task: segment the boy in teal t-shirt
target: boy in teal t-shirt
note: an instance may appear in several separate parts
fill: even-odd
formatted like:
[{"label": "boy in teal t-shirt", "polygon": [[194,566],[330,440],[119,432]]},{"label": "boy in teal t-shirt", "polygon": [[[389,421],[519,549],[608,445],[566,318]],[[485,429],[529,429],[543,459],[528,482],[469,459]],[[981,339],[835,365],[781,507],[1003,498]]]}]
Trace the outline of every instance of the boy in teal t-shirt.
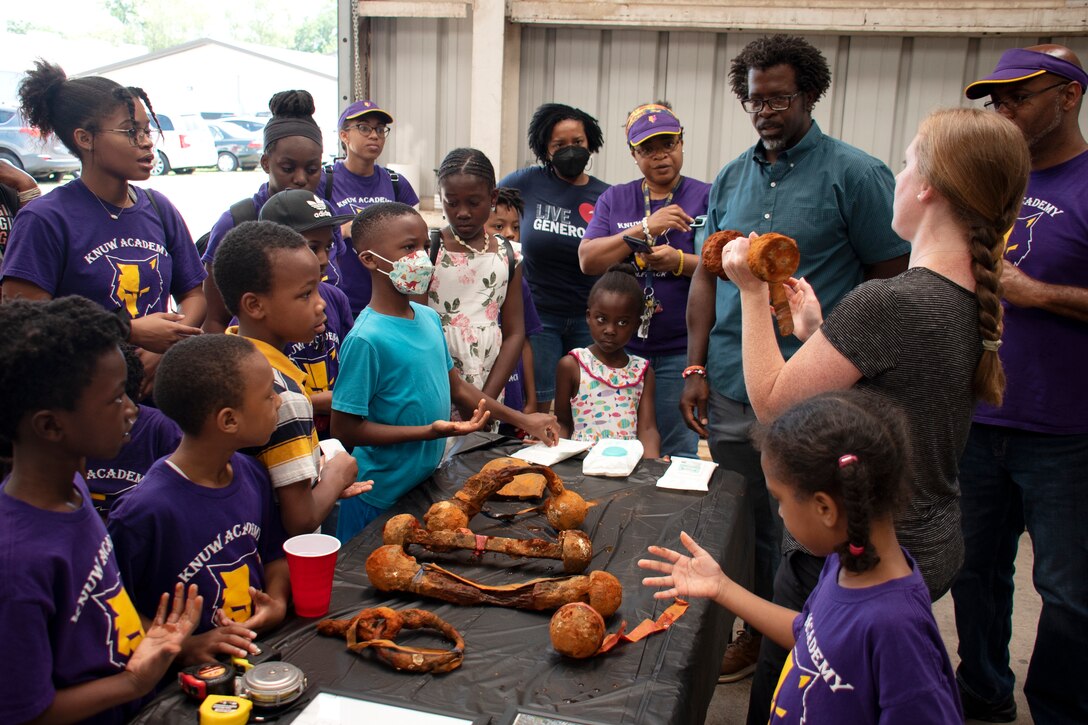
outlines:
[{"label": "boy in teal t-shirt", "polygon": [[[372,490],[356,498],[341,501],[336,537],[345,542],[396,502],[399,498],[429,477],[442,459],[445,437],[465,435],[480,429],[491,415],[518,427],[551,444],[557,440],[558,426],[554,415],[513,411],[461,379],[453,366],[437,313],[427,307],[410,301],[409,296],[426,291],[432,269],[426,250],[428,228],[420,215],[408,205],[392,202],[372,205],[358,215],[352,226],[352,241],[361,262],[370,271],[373,290],[370,304],[359,316],[341,348],[340,375],[333,393],[332,434],[353,450],[360,469],[376,482]],[[464,411],[474,411],[463,421],[448,421],[451,402]]]}]

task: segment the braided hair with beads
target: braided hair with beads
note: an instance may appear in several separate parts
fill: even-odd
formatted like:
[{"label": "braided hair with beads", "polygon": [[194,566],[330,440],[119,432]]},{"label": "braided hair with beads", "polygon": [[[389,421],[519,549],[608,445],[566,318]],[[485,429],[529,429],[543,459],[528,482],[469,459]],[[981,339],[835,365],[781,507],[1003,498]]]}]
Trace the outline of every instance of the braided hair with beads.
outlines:
[{"label": "braided hair with beads", "polygon": [[905,416],[885,400],[875,401],[870,395],[854,389],[822,394],[796,404],[768,425],[757,424],[752,431],[753,443],[772,461],[776,471],[800,500],[822,492],[830,496],[842,507],[846,520],[846,540],[835,549],[845,570],[857,573],[870,570],[881,560],[870,539],[870,530],[874,521],[894,516],[908,498],[909,465]]}]

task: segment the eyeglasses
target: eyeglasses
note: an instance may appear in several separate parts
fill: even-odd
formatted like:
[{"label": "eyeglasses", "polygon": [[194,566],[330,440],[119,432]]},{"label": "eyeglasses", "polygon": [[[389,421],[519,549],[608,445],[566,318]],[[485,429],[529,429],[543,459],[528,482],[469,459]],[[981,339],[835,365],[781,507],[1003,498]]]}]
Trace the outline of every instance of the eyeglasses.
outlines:
[{"label": "eyeglasses", "polygon": [[775,96],[767,99],[758,99],[746,98],[741,100],[741,104],[744,110],[752,115],[761,112],[766,105],[773,111],[781,112],[789,109],[794,98],[802,93],[800,90],[790,95]]},{"label": "eyeglasses", "polygon": [[660,153],[670,153],[676,149],[681,142],[681,135],[674,135],[659,140],[655,143],[645,143],[632,147],[635,153],[641,158],[649,158]]},{"label": "eyeglasses", "polygon": [[383,138],[388,136],[391,131],[390,127],[384,125],[375,127],[360,123],[347,126],[346,128],[355,130],[366,137],[373,135]]},{"label": "eyeglasses", "polygon": [[143,142],[151,139],[155,130],[148,126],[142,127],[137,126],[132,128],[124,129],[101,129],[102,131],[123,134],[128,137],[130,145],[137,147]]},{"label": "eyeglasses", "polygon": [[1057,83],[1034,92],[1022,93],[1011,96],[1006,99],[994,99],[984,103],[984,107],[998,111],[1003,107],[1012,110],[1017,109],[1033,97],[1050,90],[1068,85],[1071,81]]}]

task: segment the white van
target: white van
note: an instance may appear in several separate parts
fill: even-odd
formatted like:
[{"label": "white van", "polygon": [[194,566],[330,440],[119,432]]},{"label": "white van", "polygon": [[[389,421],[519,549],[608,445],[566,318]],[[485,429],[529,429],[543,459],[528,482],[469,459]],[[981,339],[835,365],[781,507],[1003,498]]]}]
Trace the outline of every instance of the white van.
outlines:
[{"label": "white van", "polygon": [[208,167],[216,167],[218,160],[218,153],[213,136],[206,123],[198,113],[184,114],[163,113],[156,110],[161,136],[154,135],[156,158],[156,162],[151,173],[155,176],[163,175],[172,170],[179,174],[191,173],[195,168]]}]

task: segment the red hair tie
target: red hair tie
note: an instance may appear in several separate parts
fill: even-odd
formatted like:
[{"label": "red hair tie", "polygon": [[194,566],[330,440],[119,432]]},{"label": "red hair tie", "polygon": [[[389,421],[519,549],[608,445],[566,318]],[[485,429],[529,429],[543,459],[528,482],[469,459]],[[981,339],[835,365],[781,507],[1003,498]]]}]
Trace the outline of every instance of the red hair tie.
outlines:
[{"label": "red hair tie", "polygon": [[856,545],[851,543],[848,547],[849,552],[852,556],[856,557],[860,557],[865,551],[865,547]]},{"label": "red hair tie", "polygon": [[853,454],[845,454],[838,459],[838,465],[840,468],[844,468],[849,465],[856,464],[858,460],[857,456]]}]

